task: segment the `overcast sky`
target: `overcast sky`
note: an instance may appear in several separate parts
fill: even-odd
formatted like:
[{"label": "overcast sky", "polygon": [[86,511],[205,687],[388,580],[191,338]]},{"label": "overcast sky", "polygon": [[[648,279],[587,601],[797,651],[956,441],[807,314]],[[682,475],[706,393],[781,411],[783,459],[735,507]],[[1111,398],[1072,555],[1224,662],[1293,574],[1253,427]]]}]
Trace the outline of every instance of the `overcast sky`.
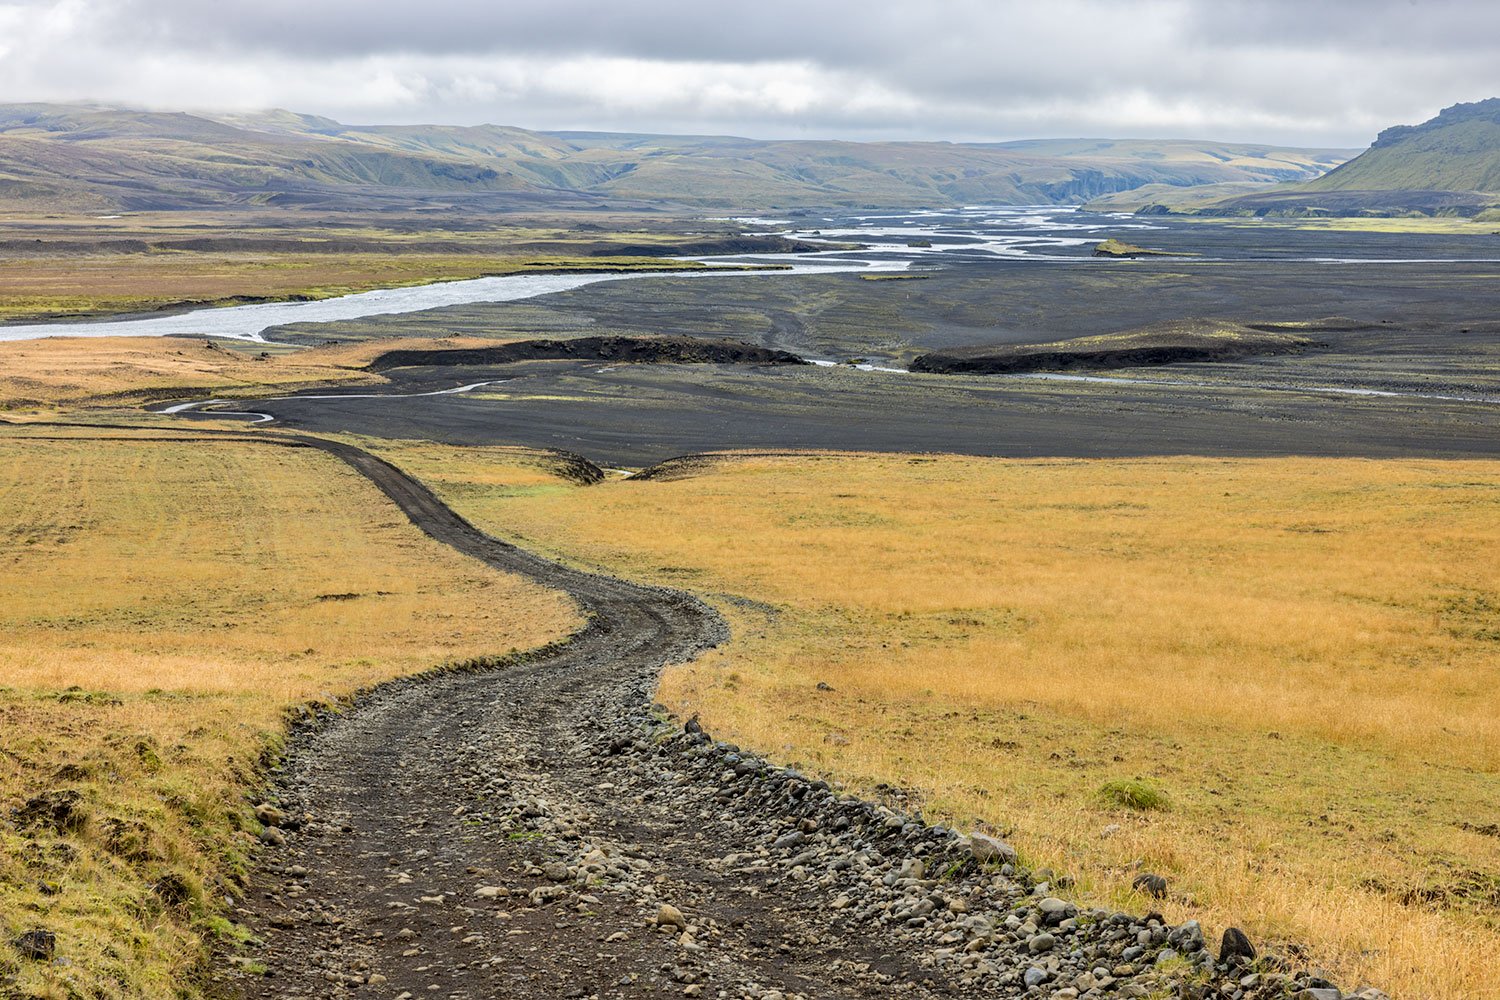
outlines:
[{"label": "overcast sky", "polygon": [[1194,137],[1362,147],[1385,125],[1423,121],[1448,104],[1500,95],[1500,3],[1399,0],[858,0],[608,0],[0,0],[0,100],[90,100],[176,109],[284,107],[356,123],[498,123],[532,128],[740,134],[749,136],[991,140],[1044,136]]}]

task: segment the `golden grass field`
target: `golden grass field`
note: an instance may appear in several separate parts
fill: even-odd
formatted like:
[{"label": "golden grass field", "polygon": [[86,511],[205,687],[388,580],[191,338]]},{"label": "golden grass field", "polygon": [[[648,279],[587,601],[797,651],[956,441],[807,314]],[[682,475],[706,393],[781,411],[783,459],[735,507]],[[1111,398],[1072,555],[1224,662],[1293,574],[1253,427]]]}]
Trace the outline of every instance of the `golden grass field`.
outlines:
[{"label": "golden grass field", "polygon": [[[1369,981],[1404,999],[1495,998],[1500,917],[1500,464],[1480,462],[1321,460],[1003,460],[898,456],[734,457],[664,481],[619,481],[584,489],[507,471],[515,456],[501,451],[387,443],[387,455],[430,483],[476,523],[545,552],[706,595],[733,621],[731,645],[666,675],[659,697],[681,715],[699,713],[710,731],[866,789],[888,781],[911,791],[932,817],[1005,831],[1033,864],[1073,875],[1085,897],[1139,910],[1162,905],[1131,894],[1131,878],[1147,869],[1170,879],[1169,916],[1244,927],[1258,943],[1300,944],[1308,960],[1348,986]],[[1166,807],[1139,811],[1111,803],[1100,792],[1110,782],[1139,779],[1162,794]]]},{"label": "golden grass field", "polygon": [[[567,599],[476,563],[425,537],[367,481],[324,454],[242,442],[38,440],[39,435],[93,432],[0,427],[0,790],[0,996],[103,998],[191,996],[207,942],[241,933],[223,915],[256,830],[248,795],[263,779],[263,756],[283,739],[288,710],[313,701],[325,703],[396,675],[545,644],[571,632],[580,622]],[[80,822],[60,831],[22,823],[14,811],[38,795],[76,791]],[[8,942],[32,926],[54,930],[67,965],[20,962]]]},{"label": "golden grass field", "polygon": [[1497,224],[1500,220],[1493,217],[1482,219],[1438,216],[1388,217],[1348,217],[1287,218],[1261,217],[1209,217],[1191,220],[1214,225],[1267,228],[1283,228],[1300,230],[1375,233],[1466,235],[1492,235],[1497,233]]},{"label": "golden grass field", "polygon": [[497,341],[468,338],[404,338],[302,349],[238,341],[153,337],[111,337],[89,338],[51,337],[36,340],[0,341],[0,412],[26,418],[70,411],[111,411],[111,419],[141,420],[140,406],[154,402],[211,396],[231,398],[293,392],[328,385],[385,384],[387,379],[364,368],[374,356],[392,349],[455,348],[492,345]]}]

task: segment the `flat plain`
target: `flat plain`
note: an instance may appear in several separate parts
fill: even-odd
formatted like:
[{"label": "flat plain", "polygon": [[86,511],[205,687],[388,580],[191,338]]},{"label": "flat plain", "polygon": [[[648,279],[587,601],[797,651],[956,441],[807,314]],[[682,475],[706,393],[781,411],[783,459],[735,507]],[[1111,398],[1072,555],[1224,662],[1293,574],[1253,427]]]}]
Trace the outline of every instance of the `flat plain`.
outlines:
[{"label": "flat plain", "polygon": [[674,218],[602,217],[579,229],[563,213],[544,220],[513,219],[505,222],[478,222],[463,227],[398,213],[353,213],[341,220],[282,212],[202,213],[140,212],[91,219],[56,215],[0,215],[0,322],[22,322],[170,311],[247,303],[320,299],[383,288],[523,273],[641,270],[698,270],[703,263],[669,258],[727,237],[724,227]]},{"label": "flat plain", "polygon": [[[953,236],[939,256],[914,250],[908,280],[871,281],[858,274],[645,279],[603,284],[517,302],[461,306],[402,316],[277,328],[268,336],[291,343],[372,343],[416,336],[507,340],[591,336],[727,337],[823,361],[903,368],[932,351],[1153,331],[1181,322],[1301,331],[1313,346],[1284,356],[1133,369],[1099,384],[1012,377],[924,376],[852,369],[626,366],[578,361],[490,367],[439,365],[388,370],[396,394],[495,379],[515,379],[491,392],[422,399],[280,401],[262,408],[288,426],[465,444],[514,443],[574,450],[601,464],[637,468],[697,450],[780,447],[951,452],[998,456],[1299,455],[1476,457],[1496,454],[1500,367],[1497,238],[1475,230],[1419,233],[1175,222],[1129,238],[1200,257],[1145,260],[987,259]],[[1066,225],[1128,225],[1116,219],[1067,217]],[[848,234],[837,218],[806,222]]]}]

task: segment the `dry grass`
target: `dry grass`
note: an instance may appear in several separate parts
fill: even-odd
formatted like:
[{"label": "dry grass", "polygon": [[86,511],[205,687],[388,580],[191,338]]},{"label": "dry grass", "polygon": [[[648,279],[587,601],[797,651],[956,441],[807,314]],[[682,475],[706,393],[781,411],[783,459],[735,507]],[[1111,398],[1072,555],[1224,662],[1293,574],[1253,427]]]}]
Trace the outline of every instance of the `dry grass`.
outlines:
[{"label": "dry grass", "polygon": [[1469,218],[1414,216],[1409,218],[1387,217],[1274,218],[1270,217],[1240,218],[1216,218],[1197,220],[1207,224],[1264,228],[1280,228],[1301,230],[1376,233],[1460,235],[1492,235],[1496,233],[1496,219],[1485,220]]},{"label": "dry grass", "polygon": [[386,385],[386,378],[363,370],[376,354],[395,349],[456,348],[493,345],[496,341],[461,338],[401,338],[357,344],[301,349],[223,340],[212,341],[153,337],[50,338],[0,342],[0,412],[25,416],[65,409],[136,409],[146,402],[211,395],[229,398],[295,391],[336,383]]},{"label": "dry grass", "polygon": [[[262,755],[279,740],[288,707],[339,696],[403,673],[539,645],[569,633],[579,621],[566,599],[466,559],[420,534],[375,488],[337,461],[317,453],[236,442],[164,443],[36,440],[10,429],[0,440],[0,783],[0,942],[34,926],[56,931],[65,966],[24,961],[0,943],[0,996],[115,998],[189,995],[205,939],[237,932],[217,914],[223,896],[240,894],[235,881],[257,829],[244,796],[260,777]],[[58,832],[13,823],[13,810],[34,796],[62,790],[80,793],[81,828]]]},{"label": "dry grass", "polygon": [[38,412],[83,405],[118,407],[194,393],[227,395],[273,388],[295,389],[339,381],[385,381],[357,369],[361,359],[347,349],[322,348],[259,358],[265,346],[173,338],[132,337],[60,338],[0,342],[0,410],[13,413]]},{"label": "dry grass", "polygon": [[[1344,983],[1373,982],[1402,997],[1453,1000],[1498,996],[1493,961],[1500,952],[1500,840],[1495,789],[1500,763],[1500,467],[1493,463],[1330,460],[1018,461],[886,456],[740,457],[684,478],[574,490],[497,476],[503,457],[478,450],[408,449],[396,456],[481,524],[568,557],[706,594],[733,618],[737,638],[728,648],[668,673],[660,697],[680,713],[698,712],[713,731],[868,789],[885,780],[913,790],[932,815],[1009,831],[1033,863],[1071,872],[1089,897],[1144,908],[1128,886],[1142,868],[1169,877],[1171,916],[1244,926],[1258,941],[1297,942]],[[1107,782],[1140,778],[1165,793],[1166,809],[1124,809],[1100,795]]]}]

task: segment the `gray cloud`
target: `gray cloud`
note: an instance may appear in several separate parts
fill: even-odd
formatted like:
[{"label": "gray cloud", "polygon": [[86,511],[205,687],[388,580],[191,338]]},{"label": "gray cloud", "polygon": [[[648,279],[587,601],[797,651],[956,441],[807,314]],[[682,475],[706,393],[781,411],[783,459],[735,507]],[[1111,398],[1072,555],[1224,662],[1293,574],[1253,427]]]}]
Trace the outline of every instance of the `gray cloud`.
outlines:
[{"label": "gray cloud", "polygon": [[358,121],[492,122],[533,127],[740,133],[761,136],[984,140],[1057,135],[1181,136],[1363,146],[1385,125],[1422,120],[1446,104],[1500,94],[1500,8],[1487,4],[1354,0],[927,0],[921,4],[839,0],[759,0],[754,4],[642,0],[633,3],[563,0],[540,4],[389,0],[0,0],[0,90],[12,99],[98,99],[158,106],[288,107]]}]

